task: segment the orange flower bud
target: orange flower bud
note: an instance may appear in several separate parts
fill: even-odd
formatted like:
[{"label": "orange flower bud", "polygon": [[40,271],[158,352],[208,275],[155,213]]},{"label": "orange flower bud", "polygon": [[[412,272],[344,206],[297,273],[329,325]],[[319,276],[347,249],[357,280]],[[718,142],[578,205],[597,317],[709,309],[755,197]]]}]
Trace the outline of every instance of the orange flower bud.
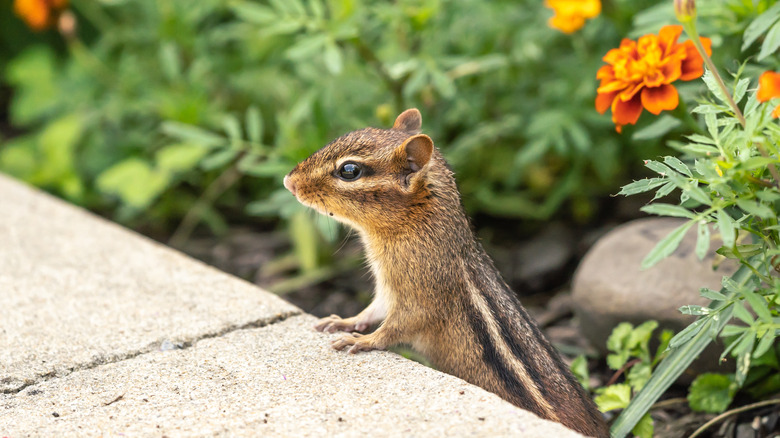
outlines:
[{"label": "orange flower bud", "polygon": [[693,21],[696,17],[696,13],[695,0],[674,0],[674,8],[677,19],[682,23],[687,23]]},{"label": "orange flower bud", "polygon": [[70,11],[66,9],[60,16],[57,24],[60,34],[67,39],[71,39],[75,37],[77,24],[76,16]]}]

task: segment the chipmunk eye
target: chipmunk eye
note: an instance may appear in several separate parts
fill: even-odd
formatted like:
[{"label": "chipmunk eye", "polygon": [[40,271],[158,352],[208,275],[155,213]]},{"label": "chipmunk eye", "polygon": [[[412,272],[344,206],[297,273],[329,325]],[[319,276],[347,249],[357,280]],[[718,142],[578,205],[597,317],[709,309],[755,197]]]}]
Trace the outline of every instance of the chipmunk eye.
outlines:
[{"label": "chipmunk eye", "polygon": [[337,173],[340,178],[346,181],[352,181],[358,179],[362,174],[362,169],[360,165],[356,163],[350,162],[345,163],[339,168]]}]

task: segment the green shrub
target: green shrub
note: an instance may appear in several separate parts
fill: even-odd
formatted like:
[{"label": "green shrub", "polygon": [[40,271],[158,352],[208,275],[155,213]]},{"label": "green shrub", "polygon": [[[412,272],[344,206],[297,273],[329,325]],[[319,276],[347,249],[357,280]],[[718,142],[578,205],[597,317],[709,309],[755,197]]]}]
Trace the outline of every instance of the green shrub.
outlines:
[{"label": "green shrub", "polygon": [[[3,78],[13,90],[9,121],[25,134],[6,141],[0,155],[2,170],[137,227],[171,231],[216,180],[234,165],[240,174],[201,206],[196,222],[203,220],[217,233],[225,227],[224,211],[238,212],[251,200],[248,212],[278,217],[280,212],[293,210],[279,192],[281,178],[295,163],[343,132],[367,126],[389,126],[397,112],[416,105],[424,111],[425,127],[456,168],[465,200],[470,212],[541,220],[567,211],[584,220],[594,215],[595,201],[627,178],[641,148],[625,146],[606,119],[593,112],[594,76],[601,54],[618,41],[618,31],[639,4],[624,2],[614,17],[600,17],[572,39],[542,24],[551,13],[538,2],[435,1],[359,2],[349,0],[275,1],[128,1],[96,2],[73,0],[81,38],[35,45],[19,52],[5,68]],[[60,143],[58,130],[67,130],[71,135]]]}]

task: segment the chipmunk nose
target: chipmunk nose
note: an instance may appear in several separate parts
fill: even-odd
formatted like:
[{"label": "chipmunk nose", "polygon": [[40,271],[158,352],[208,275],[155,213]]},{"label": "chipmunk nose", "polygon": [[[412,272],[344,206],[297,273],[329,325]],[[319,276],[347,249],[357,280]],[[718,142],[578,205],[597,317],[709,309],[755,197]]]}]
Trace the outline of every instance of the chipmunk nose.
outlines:
[{"label": "chipmunk nose", "polygon": [[289,177],[289,175],[286,175],[283,180],[283,183],[286,189],[287,188],[295,197],[296,193],[296,187]]}]

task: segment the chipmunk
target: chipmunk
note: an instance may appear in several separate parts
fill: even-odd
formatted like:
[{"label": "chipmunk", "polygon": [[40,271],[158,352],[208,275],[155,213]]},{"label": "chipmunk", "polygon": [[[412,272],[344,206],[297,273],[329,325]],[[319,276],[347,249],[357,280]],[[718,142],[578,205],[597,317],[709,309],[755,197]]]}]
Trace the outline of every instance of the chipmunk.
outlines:
[{"label": "chipmunk", "polygon": [[[391,129],[368,128],[348,133],[327,145],[296,166],[284,179],[284,185],[301,203],[352,227],[359,233],[376,283],[374,300],[355,317],[344,318],[334,315],[319,320],[314,328],[326,332],[345,331],[332,344],[338,350],[349,348],[350,353],[379,349],[398,344],[408,344],[429,359],[435,367],[494,393],[518,406],[589,436],[609,437],[607,426],[592,400],[524,309],[474,235],[464,210],[452,171],[429,137],[421,133],[421,113],[416,109],[409,109],[399,115]],[[381,324],[371,334],[359,334],[375,324]]]}]

